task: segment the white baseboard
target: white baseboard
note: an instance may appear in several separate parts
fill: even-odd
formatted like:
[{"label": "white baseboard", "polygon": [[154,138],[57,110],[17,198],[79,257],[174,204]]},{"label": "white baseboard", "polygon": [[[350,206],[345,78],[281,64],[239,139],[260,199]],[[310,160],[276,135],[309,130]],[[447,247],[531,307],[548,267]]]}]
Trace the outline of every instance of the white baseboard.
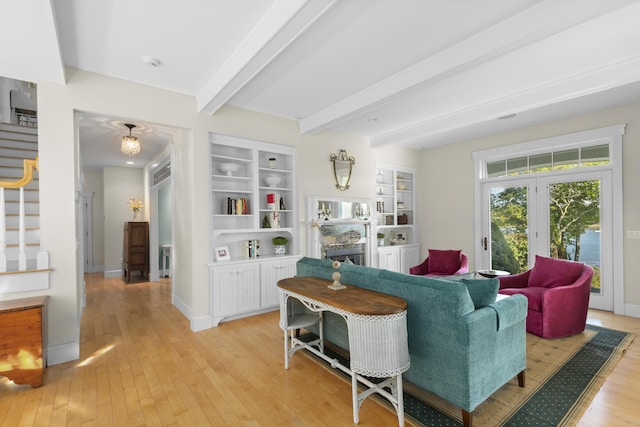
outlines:
[{"label": "white baseboard", "polygon": [[174,294],[172,294],[172,304],[188,319],[192,318],[191,317],[191,307],[182,300],[177,296]]},{"label": "white baseboard", "polygon": [[172,302],[175,307],[190,321],[190,329],[195,332],[211,328],[211,319],[209,315],[201,316],[197,318],[193,318],[191,312],[191,307],[182,300],[174,294],[172,296]]},{"label": "white baseboard", "polygon": [[634,304],[625,304],[625,315],[628,316],[633,317],[640,318],[640,305]]},{"label": "white baseboard", "polygon": [[104,272],[105,270],[105,266],[103,265],[93,265],[90,270],[92,271],[89,271],[93,273],[98,272]]},{"label": "white baseboard", "polygon": [[190,326],[192,331],[196,332],[202,330],[209,329],[212,327],[211,320],[211,316],[207,315],[205,316],[201,316],[197,318],[191,318]]},{"label": "white baseboard", "polygon": [[119,277],[123,276],[123,270],[119,269],[120,270],[112,270],[104,271],[104,278],[112,278]]},{"label": "white baseboard", "polygon": [[47,365],[54,365],[71,361],[79,359],[80,355],[80,351],[79,348],[80,346],[78,341],[73,341],[75,342],[62,344],[58,345],[48,346],[47,351]]}]

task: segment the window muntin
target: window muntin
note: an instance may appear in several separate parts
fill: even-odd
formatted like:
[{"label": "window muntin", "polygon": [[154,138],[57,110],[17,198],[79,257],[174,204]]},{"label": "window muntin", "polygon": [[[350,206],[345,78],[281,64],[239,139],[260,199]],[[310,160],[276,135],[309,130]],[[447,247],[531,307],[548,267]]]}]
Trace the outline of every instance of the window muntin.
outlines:
[{"label": "window muntin", "polygon": [[604,143],[604,145],[592,146],[569,149],[516,157],[487,162],[485,166],[487,178],[491,178],[529,174],[549,172],[553,170],[565,170],[569,169],[594,167],[608,164],[610,160],[609,145]]}]

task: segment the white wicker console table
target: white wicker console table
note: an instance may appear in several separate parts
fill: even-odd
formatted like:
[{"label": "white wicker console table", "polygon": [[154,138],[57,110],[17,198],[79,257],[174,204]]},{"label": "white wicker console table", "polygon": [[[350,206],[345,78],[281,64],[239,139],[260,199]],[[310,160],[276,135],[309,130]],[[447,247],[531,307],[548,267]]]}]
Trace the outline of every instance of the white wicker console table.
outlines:
[{"label": "white wicker console table", "polygon": [[[399,426],[404,426],[404,415],[402,373],[409,369],[410,363],[408,350],[406,318],[407,302],[401,298],[348,285],[346,289],[334,290],[327,288],[331,281],[313,277],[294,277],[278,281],[280,292],[280,327],[284,330],[285,369],[288,369],[289,360],[296,351],[304,348],[329,362],[333,368],[338,368],[352,377],[353,423],[359,423],[359,409],[364,399],[373,393],[377,393],[389,400],[397,411]],[[325,354],[322,333],[322,315],[323,311],[331,311],[343,317],[347,323],[350,353],[350,367],[345,366]],[[302,341],[293,335],[293,329],[308,326],[319,322],[321,331],[319,339],[309,343]],[[311,313],[289,313],[289,298],[297,298]],[[364,377],[388,378],[377,385]],[[369,387],[364,392],[358,393],[358,381]],[[388,387],[391,393],[384,389]]]}]

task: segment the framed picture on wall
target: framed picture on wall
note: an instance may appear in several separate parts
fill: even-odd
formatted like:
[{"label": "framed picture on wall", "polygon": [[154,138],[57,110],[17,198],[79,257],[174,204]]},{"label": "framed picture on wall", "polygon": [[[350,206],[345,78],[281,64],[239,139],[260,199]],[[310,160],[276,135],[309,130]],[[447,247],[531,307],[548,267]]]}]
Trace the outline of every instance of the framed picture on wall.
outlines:
[{"label": "framed picture on wall", "polygon": [[215,252],[216,260],[219,261],[226,260],[230,260],[230,254],[228,248],[229,247],[224,246],[223,247],[219,247],[215,248]]}]

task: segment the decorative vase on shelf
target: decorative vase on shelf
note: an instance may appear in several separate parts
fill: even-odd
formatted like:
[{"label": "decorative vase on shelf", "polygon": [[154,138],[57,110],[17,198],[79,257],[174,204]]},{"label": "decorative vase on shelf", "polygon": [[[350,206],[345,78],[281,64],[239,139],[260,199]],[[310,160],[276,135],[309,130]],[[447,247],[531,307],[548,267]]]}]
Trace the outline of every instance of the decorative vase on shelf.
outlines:
[{"label": "decorative vase on shelf", "polygon": [[133,221],[137,221],[138,211],[135,211],[134,209],[133,214]]},{"label": "decorative vase on shelf", "polygon": [[288,242],[288,238],[280,236],[272,238],[272,241],[274,249],[274,254],[277,255],[285,255],[286,251],[286,245]]}]

